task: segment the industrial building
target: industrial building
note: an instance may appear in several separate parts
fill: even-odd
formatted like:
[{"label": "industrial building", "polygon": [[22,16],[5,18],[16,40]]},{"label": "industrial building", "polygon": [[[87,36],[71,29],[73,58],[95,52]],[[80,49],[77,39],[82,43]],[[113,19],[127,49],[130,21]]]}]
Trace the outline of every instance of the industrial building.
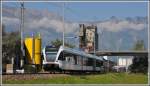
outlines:
[{"label": "industrial building", "polygon": [[98,39],[97,26],[93,25],[89,25],[81,24],[78,26],[80,26],[79,37],[79,48],[83,50],[88,53],[90,52],[94,52],[94,48],[96,50],[98,50]]}]

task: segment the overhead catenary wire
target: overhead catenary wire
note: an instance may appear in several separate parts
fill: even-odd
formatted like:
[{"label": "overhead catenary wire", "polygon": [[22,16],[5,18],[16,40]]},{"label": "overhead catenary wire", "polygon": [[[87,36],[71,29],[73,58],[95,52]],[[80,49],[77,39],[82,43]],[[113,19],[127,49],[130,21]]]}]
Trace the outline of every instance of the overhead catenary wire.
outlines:
[{"label": "overhead catenary wire", "polygon": [[[80,18],[86,17],[84,18],[89,17],[85,15],[83,16],[80,14],[81,13],[76,10],[69,7],[68,3],[65,3],[65,8],[64,6],[65,12],[65,13],[69,12],[70,13],[76,17],[77,18],[82,17]],[[52,6],[59,7],[57,8],[62,8],[61,4],[51,3],[45,3],[50,5]],[[67,18],[68,17],[65,17],[65,21]],[[71,20],[66,20],[69,21]],[[80,20],[79,22],[81,22]]]}]

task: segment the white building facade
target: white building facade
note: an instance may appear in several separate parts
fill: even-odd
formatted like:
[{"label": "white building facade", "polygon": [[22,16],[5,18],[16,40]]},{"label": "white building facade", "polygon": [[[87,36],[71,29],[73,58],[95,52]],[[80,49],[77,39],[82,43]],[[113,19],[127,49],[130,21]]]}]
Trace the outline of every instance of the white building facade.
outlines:
[{"label": "white building facade", "polygon": [[117,66],[112,67],[118,72],[122,71],[123,73],[124,71],[128,72],[129,65],[130,66],[133,62],[133,57],[131,56],[118,56],[117,59]]}]

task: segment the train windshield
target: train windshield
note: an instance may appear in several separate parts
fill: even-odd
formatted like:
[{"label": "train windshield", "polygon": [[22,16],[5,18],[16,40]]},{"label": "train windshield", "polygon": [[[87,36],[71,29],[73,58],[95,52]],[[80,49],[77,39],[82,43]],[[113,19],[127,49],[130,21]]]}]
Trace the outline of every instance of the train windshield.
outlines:
[{"label": "train windshield", "polygon": [[56,58],[57,53],[46,53],[46,60],[49,62],[54,62]]},{"label": "train windshield", "polygon": [[46,58],[47,61],[50,62],[54,62],[55,61],[58,50],[58,48],[52,47],[47,46],[45,50]]}]

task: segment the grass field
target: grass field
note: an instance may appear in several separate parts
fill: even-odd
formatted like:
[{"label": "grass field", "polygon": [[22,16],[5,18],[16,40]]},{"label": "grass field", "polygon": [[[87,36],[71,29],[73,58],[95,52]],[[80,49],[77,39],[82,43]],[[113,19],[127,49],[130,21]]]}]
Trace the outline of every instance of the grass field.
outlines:
[{"label": "grass field", "polygon": [[27,80],[16,80],[18,79],[12,80],[4,80],[3,78],[3,84],[146,84],[148,83],[148,79],[147,75],[141,74],[134,74],[118,73],[108,73],[106,74],[102,74],[86,75],[73,75],[59,76],[55,77],[41,78],[40,77],[35,79]]}]

